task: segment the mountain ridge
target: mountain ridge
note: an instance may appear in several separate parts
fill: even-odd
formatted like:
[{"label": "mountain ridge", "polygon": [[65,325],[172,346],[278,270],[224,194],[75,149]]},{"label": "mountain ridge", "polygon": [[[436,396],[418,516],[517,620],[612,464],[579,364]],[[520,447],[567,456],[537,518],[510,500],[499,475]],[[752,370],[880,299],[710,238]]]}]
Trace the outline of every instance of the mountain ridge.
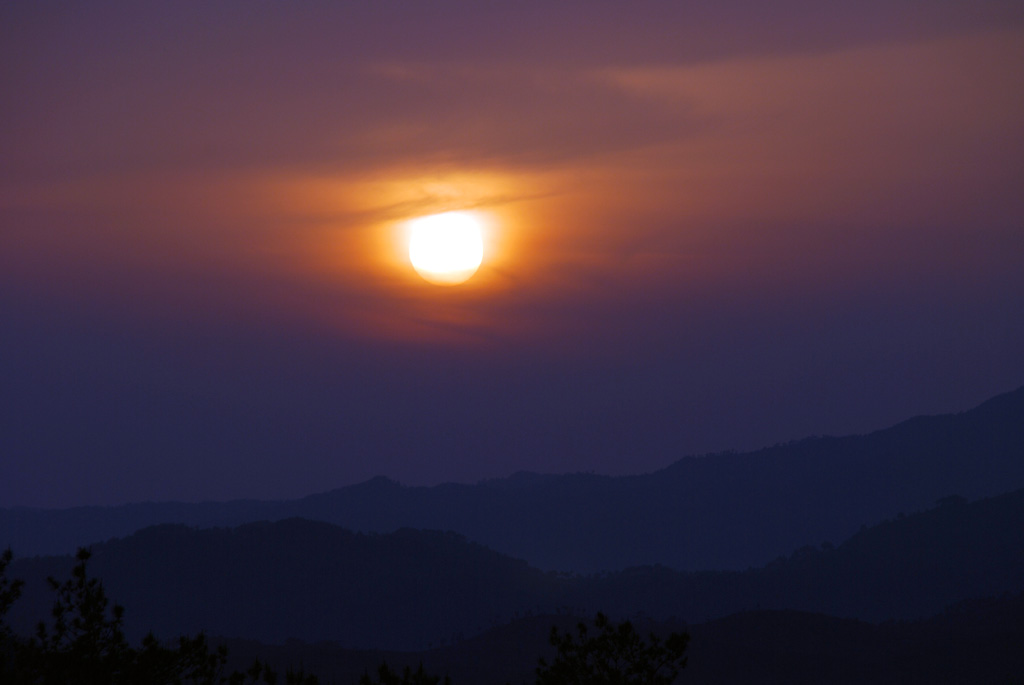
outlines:
[{"label": "mountain ridge", "polygon": [[[357,533],[326,522],[301,519],[249,523],[233,528],[193,528],[179,524],[163,524],[93,546],[89,574],[102,579],[109,596],[126,606],[125,629],[137,639],[150,629],[163,637],[200,632],[279,643],[291,637],[311,642],[327,640],[358,648],[418,649],[486,631],[519,615],[573,611],[588,616],[599,610],[621,617],[643,614],[659,620],[676,619],[697,622],[755,609],[794,610],[869,621],[923,618],[965,599],[1024,591],[1024,490],[968,503],[955,497],[934,508],[864,529],[838,546],[803,547],[767,565],[746,571],[684,572],[657,565],[584,576],[546,572],[451,532],[404,529],[391,533]],[[11,612],[9,624],[26,633],[53,603],[46,577],[66,578],[74,562],[70,556],[16,558],[7,575],[26,580],[25,594]]]},{"label": "mountain ridge", "polygon": [[155,503],[62,510],[0,509],[0,546],[10,545],[20,554],[68,552],[83,542],[122,535],[154,523],[177,522],[200,526],[230,526],[256,520],[298,517],[328,521],[359,531],[385,532],[405,527],[450,530],[544,569],[588,572],[659,563],[682,569],[739,569],[761,564],[804,544],[843,540],[861,527],[904,512],[924,509],[943,497],[956,494],[975,500],[1024,485],[1024,387],[992,398],[969,410],[953,414],[915,417],[873,433],[855,436],[807,438],[750,452],[728,452],[684,457],[654,473],[626,476],[518,473],[477,483],[411,487],[383,477],[289,501],[239,501],[220,503]]}]

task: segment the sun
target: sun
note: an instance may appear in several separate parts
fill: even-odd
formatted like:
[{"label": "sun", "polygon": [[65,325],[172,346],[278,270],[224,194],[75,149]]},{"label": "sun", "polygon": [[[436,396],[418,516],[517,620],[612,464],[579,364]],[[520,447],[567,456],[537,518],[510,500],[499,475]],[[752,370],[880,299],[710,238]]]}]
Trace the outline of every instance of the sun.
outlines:
[{"label": "sun", "polygon": [[439,285],[455,285],[465,282],[476,273],[483,259],[483,241],[481,221],[470,212],[453,211],[419,218],[410,222],[409,258],[416,272],[428,282]]}]

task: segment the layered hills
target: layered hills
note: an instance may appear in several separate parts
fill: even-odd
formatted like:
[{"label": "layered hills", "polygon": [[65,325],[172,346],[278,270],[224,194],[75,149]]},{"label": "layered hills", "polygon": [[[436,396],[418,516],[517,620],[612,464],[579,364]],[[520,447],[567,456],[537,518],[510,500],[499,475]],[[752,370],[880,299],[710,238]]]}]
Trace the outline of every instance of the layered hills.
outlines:
[{"label": "layered hills", "polygon": [[[327,639],[351,648],[419,649],[458,641],[527,614],[607,612],[618,617],[640,613],[655,619],[700,622],[749,610],[788,609],[864,620],[913,619],[939,613],[950,604],[972,598],[1024,591],[1024,494],[1024,490],[970,503],[953,497],[932,510],[897,518],[861,531],[839,546],[805,547],[768,565],[739,572],[682,572],[662,566],[635,567],[616,572],[581,576],[540,570],[451,533],[404,529],[390,534],[358,534],[327,523],[299,519],[248,524],[233,529],[195,529],[180,525],[161,525],[94,546],[89,573],[102,579],[109,595],[127,607],[126,628],[136,638],[150,630],[164,636],[199,632],[278,643],[293,638],[312,642]],[[11,624],[27,633],[34,619],[46,615],[52,599],[44,577],[66,577],[74,561],[69,556],[16,559],[8,574],[27,580],[25,595],[11,612]]]},{"label": "layered hills", "polygon": [[9,545],[20,555],[71,553],[77,545],[124,535],[156,523],[180,523],[199,527],[232,526],[259,520],[280,520],[297,517],[328,522],[359,532],[392,532],[405,527],[450,531],[545,570],[591,572],[660,563],[680,570],[741,569],[762,565],[803,545],[844,541],[863,525],[929,507],[952,494],[975,500],[1024,487],[1024,387],[957,414],[916,418],[864,436],[816,437],[746,453],[726,453],[683,458],[657,473],[609,478],[591,474],[545,475],[524,473],[472,485],[446,484],[433,487],[407,487],[383,478],[297,500],[208,503],[151,503],[56,510],[0,509],[0,547]]}]

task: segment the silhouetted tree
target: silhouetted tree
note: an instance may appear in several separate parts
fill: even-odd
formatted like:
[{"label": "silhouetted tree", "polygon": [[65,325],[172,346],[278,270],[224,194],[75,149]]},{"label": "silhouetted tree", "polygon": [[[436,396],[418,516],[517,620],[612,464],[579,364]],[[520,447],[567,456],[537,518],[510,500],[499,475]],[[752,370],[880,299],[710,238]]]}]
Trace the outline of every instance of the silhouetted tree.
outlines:
[{"label": "silhouetted tree", "polygon": [[359,685],[439,685],[450,685],[450,678],[446,675],[442,681],[439,676],[429,675],[425,671],[421,662],[416,671],[412,671],[407,665],[403,670],[401,676],[390,668],[386,662],[382,662],[378,668],[376,679],[372,679],[368,674],[364,674],[359,681]]},{"label": "silhouetted tree", "polygon": [[[277,673],[269,664],[263,663],[257,658],[245,673],[234,672],[229,679],[230,685],[238,685],[262,683],[269,685],[275,685],[279,682]],[[284,685],[318,685],[318,678],[313,675],[306,675],[303,668],[298,672],[288,668],[285,674]]]},{"label": "silhouetted tree", "polygon": [[13,633],[6,624],[5,617],[10,608],[20,595],[23,583],[19,580],[9,580],[6,576],[6,569],[13,557],[11,550],[7,549],[0,557],[0,677],[9,672],[11,668],[10,663],[12,659],[15,645]]},{"label": "silhouetted tree", "polygon": [[5,622],[5,617],[7,612],[20,595],[23,584],[22,580],[11,580],[6,577],[6,569],[14,557],[11,550],[7,549],[0,557],[0,636],[5,636],[9,635],[9,630]]},{"label": "silhouetted tree", "polygon": [[614,626],[605,615],[599,612],[592,623],[598,632],[591,636],[588,626],[582,622],[577,625],[577,636],[568,631],[562,635],[556,627],[552,628],[550,643],[558,649],[557,657],[549,664],[542,657],[536,670],[537,685],[670,685],[687,662],[685,654],[689,639],[686,633],[671,633],[664,642],[652,633],[645,642],[628,620]]},{"label": "silhouetted tree", "polygon": [[57,595],[50,615],[54,624],[50,630],[42,620],[38,624],[35,638],[30,643],[32,660],[45,667],[46,682],[115,682],[128,667],[131,651],[122,629],[124,607],[114,604],[108,618],[107,611],[109,603],[100,581],[86,577],[86,563],[90,556],[88,550],[80,549],[76,557],[78,562],[72,570],[72,577],[62,584],[50,576],[48,582]]},{"label": "silhouetted tree", "polygon": [[[8,580],[5,573],[12,556],[9,550],[0,558],[0,682],[16,685],[122,685],[144,683],[148,685],[240,685],[260,683],[276,685],[279,677],[274,670],[257,660],[248,671],[224,674],[228,650],[223,646],[212,649],[203,633],[193,637],[181,636],[174,648],[166,647],[151,633],[144,638],[140,648],[132,647],[125,637],[123,629],[124,608],[110,602],[100,581],[87,575],[88,549],[79,549],[70,579],[62,583],[50,577],[48,581],[56,596],[51,615],[52,625],[39,621],[35,636],[26,640],[15,637],[3,622],[4,615],[21,593],[22,582]],[[289,670],[284,678],[287,685],[318,685],[317,677]]]}]

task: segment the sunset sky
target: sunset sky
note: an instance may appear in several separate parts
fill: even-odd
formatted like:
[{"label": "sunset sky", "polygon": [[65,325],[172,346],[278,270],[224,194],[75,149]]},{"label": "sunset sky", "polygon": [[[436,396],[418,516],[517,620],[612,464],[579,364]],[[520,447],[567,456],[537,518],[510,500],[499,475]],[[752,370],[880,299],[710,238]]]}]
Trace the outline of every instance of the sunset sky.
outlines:
[{"label": "sunset sky", "polygon": [[[760,447],[810,435],[868,432],[917,414],[960,411],[1024,383],[1024,6],[1022,2],[491,2],[6,2],[0,8],[0,505],[63,506],[137,501],[296,497],[385,475],[410,485],[476,481],[521,471],[627,474],[655,471],[688,454]],[[408,261],[408,221],[450,210],[472,211],[484,221],[484,262],[462,286],[437,286],[420,279]]]}]

